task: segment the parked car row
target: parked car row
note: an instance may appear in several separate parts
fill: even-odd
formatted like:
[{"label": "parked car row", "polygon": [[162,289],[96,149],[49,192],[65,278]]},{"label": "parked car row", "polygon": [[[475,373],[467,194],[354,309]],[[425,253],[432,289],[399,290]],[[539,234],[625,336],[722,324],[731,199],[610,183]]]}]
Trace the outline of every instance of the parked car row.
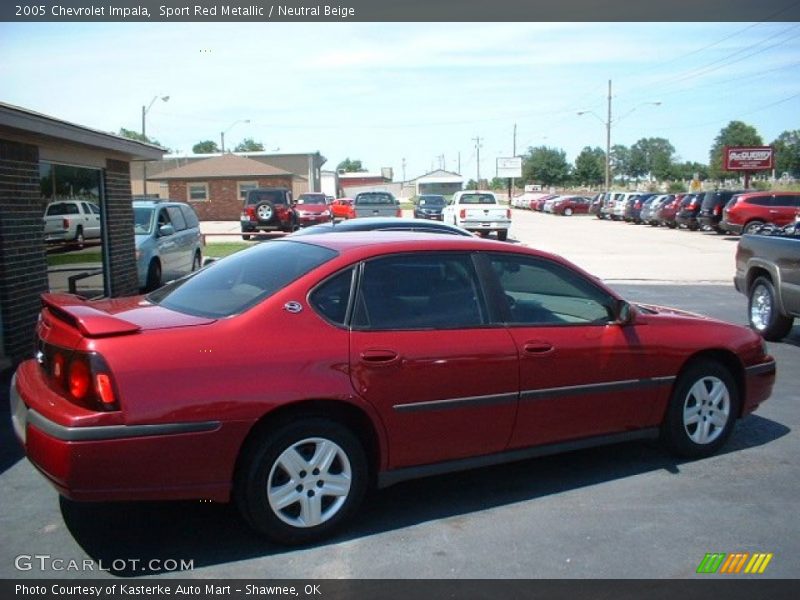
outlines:
[{"label": "parked car row", "polygon": [[592,199],[589,211],[600,219],[604,219],[675,228],[681,227],[691,230],[711,230],[721,234],[753,233],[767,223],[782,227],[795,221],[800,212],[800,194],[791,192],[761,192],[741,190],[716,190],[706,192],[675,194],[659,194],[643,192],[620,192],[614,191],[598,194]]},{"label": "parked car row", "polygon": [[574,214],[588,214],[592,201],[589,197],[580,195],[564,195],[540,193],[526,193],[511,199],[511,207],[520,208],[566,216],[571,216]]}]

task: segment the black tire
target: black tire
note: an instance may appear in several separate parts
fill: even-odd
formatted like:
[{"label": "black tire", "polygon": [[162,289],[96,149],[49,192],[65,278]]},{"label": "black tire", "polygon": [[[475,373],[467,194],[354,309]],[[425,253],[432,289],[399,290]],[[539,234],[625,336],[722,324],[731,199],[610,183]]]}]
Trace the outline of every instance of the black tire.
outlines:
[{"label": "black tire", "polygon": [[[368,474],[367,459],[361,443],[351,431],[338,423],[321,417],[308,416],[286,424],[271,432],[253,440],[245,449],[235,483],[235,494],[238,507],[246,521],[259,533],[278,543],[292,545],[308,543],[328,536],[351,517],[357,509],[367,488]],[[314,468],[324,447],[335,454],[322,471]],[[309,526],[302,523],[304,516],[317,523]],[[282,507],[274,508],[271,501],[285,503]],[[327,486],[336,493],[324,494]],[[295,468],[299,470],[293,475],[289,472]]]},{"label": "black tire", "polygon": [[742,234],[753,234],[764,225],[764,222],[755,220],[749,222],[743,227]]},{"label": "black tire", "polygon": [[748,320],[750,327],[766,339],[772,341],[778,341],[787,336],[793,327],[793,318],[780,314],[776,305],[776,295],[774,285],[770,279],[759,275],[752,284],[748,293]]},{"label": "black tire", "polygon": [[161,286],[162,272],[160,262],[157,258],[151,260],[148,269],[146,282],[145,291],[153,291]]},{"label": "black tire", "polygon": [[740,410],[739,390],[731,373],[721,364],[712,360],[698,360],[690,366],[677,378],[661,429],[661,439],[672,452],[679,456],[689,458],[700,458],[712,455],[726,442],[732,431]]},{"label": "black tire", "polygon": [[249,241],[251,238],[251,236],[246,234],[242,234],[242,236],[241,236],[244,241]]},{"label": "black tire", "polygon": [[497,233],[497,237],[499,241],[506,241],[508,236],[508,231],[506,230],[498,230]]}]

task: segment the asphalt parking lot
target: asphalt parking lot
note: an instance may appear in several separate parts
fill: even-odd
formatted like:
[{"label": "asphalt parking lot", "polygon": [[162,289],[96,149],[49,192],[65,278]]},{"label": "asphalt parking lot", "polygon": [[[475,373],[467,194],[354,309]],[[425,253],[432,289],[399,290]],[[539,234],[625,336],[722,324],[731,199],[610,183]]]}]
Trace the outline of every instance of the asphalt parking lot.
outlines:
[{"label": "asphalt parking lot", "polygon": [[[772,398],[755,413],[739,423],[730,441],[719,455],[699,461],[676,461],[653,443],[630,443],[399,484],[370,495],[353,525],[331,541],[301,549],[286,549],[263,541],[248,530],[232,506],[195,502],[100,504],[81,504],[62,500],[23,457],[9,425],[6,377],[1,383],[0,454],[0,524],[4,542],[0,547],[0,578],[151,576],[155,577],[288,578],[696,578],[695,570],[707,552],[766,552],[774,555],[764,575],[736,577],[796,578],[800,573],[800,526],[794,514],[800,494],[800,439],[800,324],[787,339],[768,345],[778,364],[778,377]],[[560,253],[603,278],[630,300],[675,306],[744,325],[746,299],[732,290],[734,239],[711,234],[602,222],[586,217],[565,218],[515,211],[511,235],[516,241]],[[19,556],[42,556],[106,567],[123,558],[127,567],[118,572],[54,570],[52,562],[20,561]],[[162,571],[158,566],[173,564],[192,560],[193,570]]]}]

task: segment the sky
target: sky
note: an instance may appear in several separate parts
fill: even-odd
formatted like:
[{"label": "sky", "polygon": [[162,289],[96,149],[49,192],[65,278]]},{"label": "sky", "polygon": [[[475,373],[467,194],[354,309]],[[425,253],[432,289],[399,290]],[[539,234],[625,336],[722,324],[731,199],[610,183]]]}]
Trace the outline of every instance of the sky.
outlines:
[{"label": "sky", "polygon": [[493,178],[497,158],[524,154],[529,147],[546,146],[563,150],[571,163],[584,146],[605,148],[609,78],[612,82],[611,143],[629,146],[644,137],[665,137],[674,145],[678,160],[706,163],[713,140],[732,119],[752,124],[768,144],[785,130],[800,129],[800,23],[272,23],[0,23],[0,100],[103,131],[118,132],[121,127],[141,131],[141,108],[160,96],[147,112],[147,134],[178,153],[186,155],[197,141],[225,139],[228,150],[247,136],[264,144],[265,150],[285,153],[318,151],[328,159],[323,168],[332,170],[344,159],[360,160],[370,172],[391,166],[396,181],[413,178],[440,167],[471,177]]}]

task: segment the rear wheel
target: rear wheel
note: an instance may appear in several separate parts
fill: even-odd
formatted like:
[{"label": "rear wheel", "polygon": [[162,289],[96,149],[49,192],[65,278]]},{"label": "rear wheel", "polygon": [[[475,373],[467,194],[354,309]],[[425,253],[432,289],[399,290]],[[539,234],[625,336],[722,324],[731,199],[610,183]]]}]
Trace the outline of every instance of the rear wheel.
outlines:
[{"label": "rear wheel", "polygon": [[571,216],[573,213],[573,209],[569,207],[568,207],[563,210],[563,215],[566,216]]},{"label": "rear wheel", "polygon": [[499,241],[505,241],[507,240],[508,232],[507,230],[499,230],[497,233],[497,237]]},{"label": "rear wheel", "polygon": [[355,512],[366,490],[368,473],[366,456],[360,443],[351,431],[338,423],[319,417],[308,417],[285,425],[275,431],[252,442],[246,450],[236,483],[236,496],[239,508],[246,520],[260,533],[277,542],[285,544],[300,544],[323,538],[348,519]]},{"label": "rear wheel", "polygon": [[701,458],[715,453],[725,442],[731,433],[739,410],[739,394],[734,380],[729,370],[716,361],[700,360],[688,367],[677,379],[662,427],[662,439],[674,454],[690,458]]},{"label": "rear wheel", "polygon": [[151,291],[156,289],[161,286],[162,271],[159,259],[153,258],[148,267],[146,283],[146,290]]},{"label": "rear wheel", "polygon": [[773,283],[766,277],[758,277],[751,286],[748,298],[748,313],[750,327],[768,340],[777,341],[789,334],[793,325],[793,318],[780,314],[776,305],[776,296]]},{"label": "rear wheel", "polygon": [[76,234],[75,239],[76,244],[79,248],[83,248],[85,240],[82,226],[78,226],[76,230]]},{"label": "rear wheel", "polygon": [[748,222],[743,229],[742,234],[753,234],[757,232],[765,223],[761,221],[756,220]]}]

